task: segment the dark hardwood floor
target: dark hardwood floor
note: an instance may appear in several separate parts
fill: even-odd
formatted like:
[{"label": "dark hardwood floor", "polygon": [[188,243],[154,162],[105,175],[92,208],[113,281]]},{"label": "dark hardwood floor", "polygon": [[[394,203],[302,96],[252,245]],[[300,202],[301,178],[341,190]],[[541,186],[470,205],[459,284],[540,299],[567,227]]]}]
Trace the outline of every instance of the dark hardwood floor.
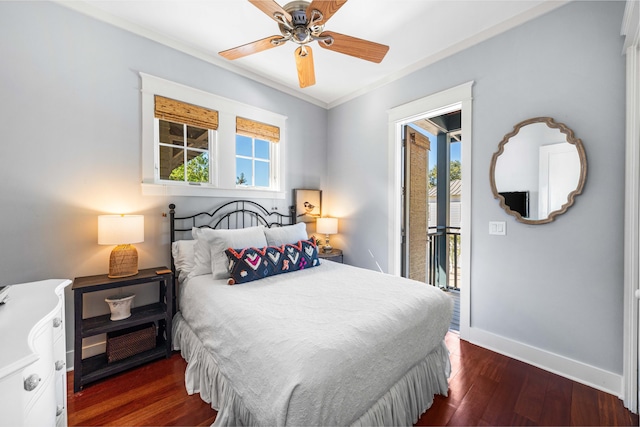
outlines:
[{"label": "dark hardwood floor", "polygon": [[[487,426],[537,425],[570,426],[638,426],[638,416],[625,409],[621,401],[616,397],[460,340],[455,333],[449,333],[445,339],[451,354],[452,370],[448,397],[436,396],[433,406],[419,419],[416,425]],[[68,373],[68,410],[69,426],[209,426],[215,419],[216,412],[203,402],[198,395],[188,396],[184,386],[184,372],[186,364],[177,352],[169,359],[160,360],[87,386],[79,393],[73,394],[73,372]]]}]

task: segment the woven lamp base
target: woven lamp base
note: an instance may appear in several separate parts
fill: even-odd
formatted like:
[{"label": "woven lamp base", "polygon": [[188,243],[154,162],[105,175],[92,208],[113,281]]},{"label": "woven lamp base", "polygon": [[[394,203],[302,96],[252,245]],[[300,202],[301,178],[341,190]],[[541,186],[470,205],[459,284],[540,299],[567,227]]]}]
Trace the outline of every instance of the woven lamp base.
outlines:
[{"label": "woven lamp base", "polygon": [[123,244],[115,247],[112,251],[110,257],[108,278],[119,278],[133,276],[138,274],[138,254],[136,248],[130,244]]}]

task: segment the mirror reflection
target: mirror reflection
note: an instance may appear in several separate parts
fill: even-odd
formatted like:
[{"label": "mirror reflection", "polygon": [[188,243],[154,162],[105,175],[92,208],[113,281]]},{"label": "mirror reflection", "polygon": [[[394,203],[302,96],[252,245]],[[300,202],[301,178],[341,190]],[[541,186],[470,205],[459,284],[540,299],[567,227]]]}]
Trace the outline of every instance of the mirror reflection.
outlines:
[{"label": "mirror reflection", "polygon": [[498,150],[492,157],[490,178],[493,194],[505,211],[521,222],[531,224],[541,224],[553,221],[556,216],[562,214],[573,204],[575,196],[581,193],[586,177],[586,158],[581,140],[575,137],[572,130],[548,117],[539,117],[524,121],[516,125],[513,131],[506,135],[500,143]]}]

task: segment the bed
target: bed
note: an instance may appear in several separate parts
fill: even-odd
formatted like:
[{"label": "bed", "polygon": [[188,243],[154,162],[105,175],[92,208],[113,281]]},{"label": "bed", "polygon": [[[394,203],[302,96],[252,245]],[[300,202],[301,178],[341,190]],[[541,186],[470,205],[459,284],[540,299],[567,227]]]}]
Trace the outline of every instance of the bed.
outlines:
[{"label": "bed", "polygon": [[[318,259],[315,240],[307,235],[305,223],[293,224],[294,215],[271,212],[251,201],[232,201],[211,212],[176,217],[174,205],[170,205],[171,222],[172,267],[177,279],[179,309],[173,320],[173,345],[186,361],[185,383],[188,394],[197,394],[219,412],[213,425],[411,425],[430,407],[436,394],[448,394],[449,356],[444,340],[452,315],[452,302],[443,291],[419,282],[355,267]],[[292,260],[283,265],[282,257]]]}]

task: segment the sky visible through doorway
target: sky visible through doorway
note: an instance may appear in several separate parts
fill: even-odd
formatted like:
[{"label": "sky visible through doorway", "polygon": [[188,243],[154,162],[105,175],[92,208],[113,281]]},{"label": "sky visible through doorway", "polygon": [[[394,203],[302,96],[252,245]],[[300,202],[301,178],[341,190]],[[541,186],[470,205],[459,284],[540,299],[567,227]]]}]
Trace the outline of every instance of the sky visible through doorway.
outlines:
[{"label": "sky visible through doorway", "polygon": [[[428,137],[431,142],[430,146],[429,155],[429,171],[436,165],[437,161],[437,142],[436,136],[419,127],[412,124],[409,124],[410,127],[415,130]],[[461,142],[450,143],[450,161],[461,161]]]}]

